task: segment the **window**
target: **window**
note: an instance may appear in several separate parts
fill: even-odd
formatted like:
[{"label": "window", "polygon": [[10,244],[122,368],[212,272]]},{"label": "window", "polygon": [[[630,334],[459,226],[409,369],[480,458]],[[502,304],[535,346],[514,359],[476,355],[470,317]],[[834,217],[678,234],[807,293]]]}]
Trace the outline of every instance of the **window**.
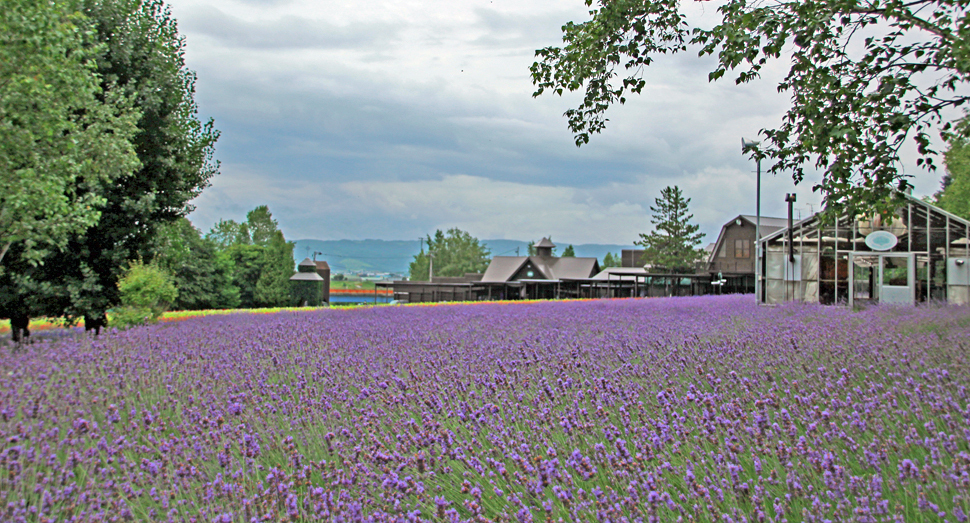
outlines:
[{"label": "window", "polygon": [[750,258],[750,246],[751,242],[746,240],[735,240],[735,258]]}]

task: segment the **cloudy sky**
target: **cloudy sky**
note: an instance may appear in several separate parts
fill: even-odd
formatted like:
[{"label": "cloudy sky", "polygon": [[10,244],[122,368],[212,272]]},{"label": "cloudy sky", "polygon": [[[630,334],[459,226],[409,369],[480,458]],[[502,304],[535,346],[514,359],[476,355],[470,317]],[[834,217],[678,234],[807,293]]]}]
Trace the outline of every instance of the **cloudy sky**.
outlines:
[{"label": "cloudy sky", "polygon": [[[755,137],[759,129],[777,126],[789,100],[774,89],[787,64],[779,63],[761,81],[739,87],[730,78],[711,85],[706,80],[714,62],[690,52],[660,60],[646,71],[647,87],[624,106],[611,109],[608,129],[581,148],[575,147],[562,112],[576,105],[579,95],[534,97],[529,70],[536,49],[561,43],[561,25],[589,17],[583,0],[168,0],[188,43],[187,63],[198,75],[196,98],[203,118],[213,117],[223,134],[216,148],[222,172],[196,203],[192,221],[205,231],[219,218],[243,219],[247,209],[267,203],[288,239],[416,239],[438,228],[459,227],[482,239],[534,239],[551,234],[557,242],[630,244],[650,228],[650,207],[664,186],[679,185],[690,199],[695,219],[713,242],[721,225],[735,215],[755,212],[755,166],[740,153],[740,137]],[[807,213],[820,202],[809,179],[796,187],[789,177],[762,177],[762,215],[785,216],[784,193],[798,193],[798,212]],[[940,174],[918,171],[914,160],[906,163],[918,196],[936,191]],[[715,2],[687,2],[696,24],[709,25],[714,19]]]}]

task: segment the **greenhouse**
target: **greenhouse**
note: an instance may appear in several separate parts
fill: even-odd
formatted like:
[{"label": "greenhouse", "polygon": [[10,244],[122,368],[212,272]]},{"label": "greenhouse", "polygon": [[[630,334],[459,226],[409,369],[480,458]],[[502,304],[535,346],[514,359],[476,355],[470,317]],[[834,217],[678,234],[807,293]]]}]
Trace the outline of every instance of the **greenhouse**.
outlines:
[{"label": "greenhouse", "polygon": [[970,222],[904,193],[904,202],[890,219],[842,216],[837,222],[825,223],[813,216],[764,237],[758,250],[761,279],[758,301],[769,305],[788,301],[800,301],[827,304],[846,304],[852,307],[872,303],[909,304],[932,301],[966,304],[970,299],[970,267],[968,253]]}]

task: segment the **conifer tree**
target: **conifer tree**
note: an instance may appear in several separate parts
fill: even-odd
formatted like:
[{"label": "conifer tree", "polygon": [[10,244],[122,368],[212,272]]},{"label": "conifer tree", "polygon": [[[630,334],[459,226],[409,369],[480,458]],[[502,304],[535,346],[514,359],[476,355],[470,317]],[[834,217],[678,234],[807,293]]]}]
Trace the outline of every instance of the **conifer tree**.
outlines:
[{"label": "conifer tree", "polygon": [[634,243],[644,247],[645,251],[641,260],[646,264],[651,265],[653,271],[663,270],[675,273],[692,273],[694,263],[703,257],[703,251],[696,248],[705,234],[698,232],[700,226],[691,223],[693,216],[688,209],[690,198],[685,198],[680,188],[676,186],[669,186],[661,190],[661,197],[655,199],[656,206],[649,207],[654,214],[651,220],[655,228],[650,234],[640,234],[641,240]]}]

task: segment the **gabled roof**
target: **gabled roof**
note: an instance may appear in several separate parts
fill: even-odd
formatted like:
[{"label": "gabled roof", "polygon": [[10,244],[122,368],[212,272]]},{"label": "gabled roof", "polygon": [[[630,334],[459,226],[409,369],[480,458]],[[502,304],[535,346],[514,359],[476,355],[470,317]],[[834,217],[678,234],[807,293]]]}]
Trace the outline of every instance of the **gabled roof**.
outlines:
[{"label": "gabled roof", "polygon": [[485,272],[481,281],[486,282],[505,282],[510,280],[522,267],[530,258],[526,256],[494,256],[491,260]]},{"label": "gabled roof", "polygon": [[564,258],[553,258],[551,279],[573,279],[588,278],[594,275],[598,270],[598,259],[589,257],[566,257]]},{"label": "gabled roof", "polygon": [[[720,251],[723,241],[726,229],[740,220],[747,222],[752,225],[757,225],[758,221],[757,216],[751,215],[745,215],[741,214],[728,221],[722,226],[717,239],[713,247],[709,252],[707,262],[712,263],[716,254]],[[779,230],[787,227],[787,219],[774,217],[761,216],[760,221],[760,232],[762,238]]]},{"label": "gabled roof", "polygon": [[[937,206],[909,194],[894,190],[894,193],[902,196],[904,200],[908,200],[912,204],[917,204],[923,206],[932,211],[964,225],[970,228],[970,221],[944,210]],[[784,227],[762,238],[763,243],[776,238],[787,232],[787,222]],[[816,214],[794,223],[792,228],[800,227],[811,221],[817,221],[818,215]],[[843,215],[840,220],[847,217]]]},{"label": "gabled roof", "polygon": [[578,279],[591,277],[598,270],[598,262],[596,258],[578,257],[561,258],[532,256],[533,257],[494,256],[491,261],[483,276],[481,281],[495,283],[510,281],[527,263],[531,263],[539,273],[535,279],[557,280],[562,279]]},{"label": "gabled roof", "polygon": [[[761,216],[761,222],[762,236],[768,234],[779,228],[787,227],[787,218],[782,218]],[[754,225],[757,223],[757,216],[753,215],[739,215],[738,217]],[[772,231],[769,232],[765,232],[766,228]]]}]

